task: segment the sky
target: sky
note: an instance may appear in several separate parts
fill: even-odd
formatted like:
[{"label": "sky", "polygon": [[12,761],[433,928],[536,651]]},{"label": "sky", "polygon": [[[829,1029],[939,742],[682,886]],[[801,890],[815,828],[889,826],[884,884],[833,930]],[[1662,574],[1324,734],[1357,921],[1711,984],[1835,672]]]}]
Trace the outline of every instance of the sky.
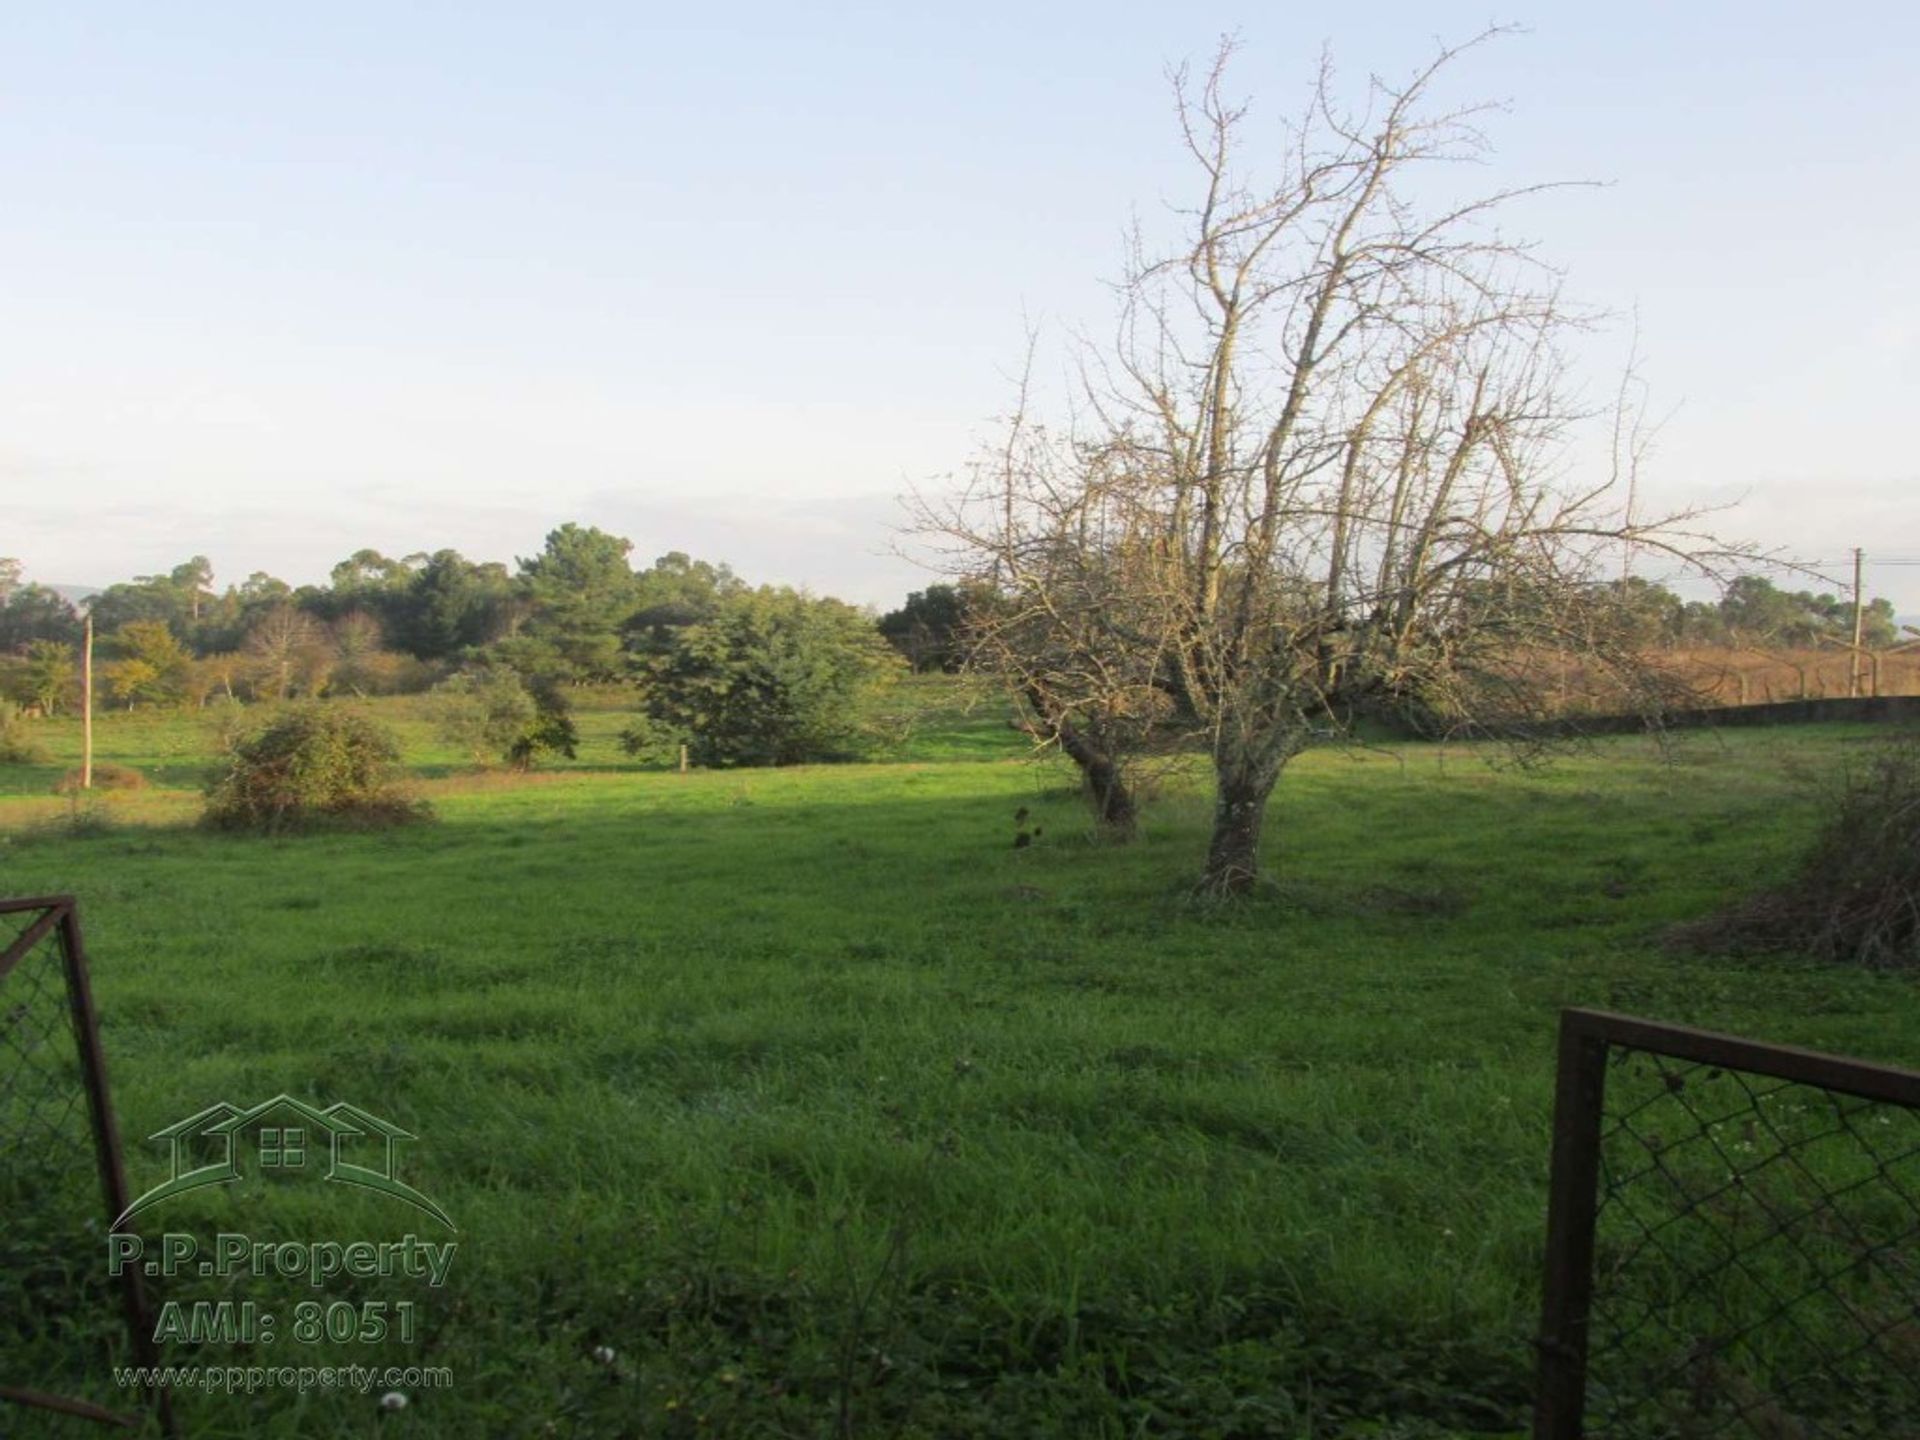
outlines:
[{"label": "sky", "polygon": [[1508,220],[1566,272],[1568,294],[1618,316],[1581,360],[1601,377],[1636,343],[1661,429],[1646,481],[1652,500],[1732,506],[1715,528],[1804,559],[1868,551],[1868,590],[1919,612],[1920,556],[1920,461],[1911,436],[1920,388],[1920,146],[1911,78],[1920,71],[1920,7],[1892,3],[1519,5],[1501,14],[1439,0],[1347,6],[1089,3],[1084,5],[116,4],[0,5],[0,549],[46,583],[100,585],[208,554],[223,584],[260,569],[303,584],[363,546],[395,555],[450,546],[480,560],[533,555],[547,531],[570,519],[628,536],[639,564],[672,549],[883,608],[937,578],[902,555],[903,495],[948,484],[1006,412],[1030,323],[1047,346],[1106,322],[1128,222],[1168,237],[1193,186],[1173,122],[1166,69],[1240,35],[1234,83],[1261,116],[1293,111],[1325,45],[1351,94],[1371,71],[1394,77],[1496,18],[1524,30],[1470,54],[1450,74],[1448,98],[1501,100],[1485,182],[1606,181],[1530,200]]}]

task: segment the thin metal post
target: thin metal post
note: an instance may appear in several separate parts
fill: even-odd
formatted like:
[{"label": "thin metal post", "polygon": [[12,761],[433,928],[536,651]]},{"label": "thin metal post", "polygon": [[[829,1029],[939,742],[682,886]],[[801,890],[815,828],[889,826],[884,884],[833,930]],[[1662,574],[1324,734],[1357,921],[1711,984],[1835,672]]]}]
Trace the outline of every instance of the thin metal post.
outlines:
[{"label": "thin metal post", "polygon": [[1849,697],[1859,696],[1861,674],[1860,658],[1863,630],[1863,549],[1856,547],[1853,552],[1852,636],[1849,657]]},{"label": "thin metal post", "polygon": [[[103,1196],[109,1217],[123,1214],[131,1202],[109,1089],[106,1068],[91,991],[77,906],[70,896],[64,900],[59,922],[73,1026],[79,1048]],[[160,1362],[139,1265],[122,1267],[122,1301],[136,1363],[152,1371]],[[177,1436],[169,1392],[164,1386],[148,1386],[148,1393],[166,1437]]]},{"label": "thin metal post", "polygon": [[1533,1431],[1534,1440],[1581,1440],[1586,1379],[1587,1333],[1593,1285],[1593,1264],[1607,1044],[1577,1013],[1564,1012],[1560,1028],[1549,1198],[1546,1270],[1539,1349],[1539,1373]]}]

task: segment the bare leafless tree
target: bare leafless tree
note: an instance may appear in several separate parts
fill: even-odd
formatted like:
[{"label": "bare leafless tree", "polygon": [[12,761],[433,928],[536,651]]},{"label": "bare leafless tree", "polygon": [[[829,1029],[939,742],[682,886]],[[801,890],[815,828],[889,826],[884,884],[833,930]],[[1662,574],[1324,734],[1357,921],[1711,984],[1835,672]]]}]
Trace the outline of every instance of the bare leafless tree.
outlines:
[{"label": "bare leafless tree", "polygon": [[1218,793],[1203,888],[1230,895],[1254,884],[1267,801],[1289,759],[1371,711],[1411,713],[1430,726],[1490,729],[1535,719],[1544,704],[1541,656],[1575,653],[1634,693],[1657,689],[1610,603],[1626,550],[1702,564],[1716,550],[1685,513],[1646,518],[1634,478],[1617,466],[1585,483],[1568,459],[1579,419],[1560,346],[1588,321],[1562,304],[1557,275],[1496,227],[1499,212],[1535,187],[1447,199],[1447,177],[1486,149],[1478,124],[1488,107],[1442,110],[1432,100],[1437,79],[1465,47],[1444,49],[1402,85],[1373,80],[1360,113],[1342,109],[1326,62],[1262,180],[1247,172],[1248,110],[1226,96],[1230,42],[1198,83],[1176,74],[1177,115],[1199,186],[1180,244],[1158,256],[1135,236],[1112,343],[1084,348],[1074,415],[1055,432],[1038,423],[1024,393],[1002,441],[957,500],[926,506],[925,527],[947,541],[956,572],[994,599],[975,623],[975,661],[999,673],[1092,780],[1103,760],[1119,773],[1145,733],[1174,727],[1205,742]]},{"label": "bare leafless tree", "polygon": [[383,637],[379,621],[364,610],[351,609],[334,620],[328,629],[335,661],[333,683],[363,697],[383,657]]},{"label": "bare leafless tree", "polygon": [[322,692],[336,658],[332,640],[324,626],[290,604],[281,604],[267,611],[249,630],[244,643],[245,652],[252,662],[255,690],[276,699],[285,699],[300,689],[313,696]]},{"label": "bare leafless tree", "polygon": [[965,543],[961,553],[967,607],[959,638],[968,667],[1005,683],[1024,728],[1041,749],[1057,749],[1078,765],[1099,834],[1114,841],[1132,839],[1138,816],[1138,788],[1144,761],[1179,737],[1151,641],[1164,629],[1158,592],[1160,577],[1122,536],[1110,531],[1102,507],[1108,489],[1094,481],[1074,446],[1061,446],[1029,419],[1023,380],[1020,401],[993,453],[976,469],[974,498],[998,497],[1009,505],[987,524],[998,544],[983,544],[956,510],[944,529]]}]

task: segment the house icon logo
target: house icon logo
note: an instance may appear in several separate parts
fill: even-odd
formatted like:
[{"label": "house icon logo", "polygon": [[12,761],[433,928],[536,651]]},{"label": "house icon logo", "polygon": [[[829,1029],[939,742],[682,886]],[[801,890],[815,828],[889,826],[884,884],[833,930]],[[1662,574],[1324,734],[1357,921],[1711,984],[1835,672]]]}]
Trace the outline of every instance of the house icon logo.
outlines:
[{"label": "house icon logo", "polygon": [[243,1161],[250,1156],[262,1174],[308,1175],[377,1192],[414,1207],[455,1231],[454,1223],[436,1203],[396,1177],[397,1144],[419,1137],[359,1107],[341,1101],[321,1110],[283,1093],[246,1110],[222,1101],[153,1134],[149,1139],[169,1145],[171,1177],[139,1197],[113,1223],[114,1230],[161,1201],[209,1186],[240,1181]]}]

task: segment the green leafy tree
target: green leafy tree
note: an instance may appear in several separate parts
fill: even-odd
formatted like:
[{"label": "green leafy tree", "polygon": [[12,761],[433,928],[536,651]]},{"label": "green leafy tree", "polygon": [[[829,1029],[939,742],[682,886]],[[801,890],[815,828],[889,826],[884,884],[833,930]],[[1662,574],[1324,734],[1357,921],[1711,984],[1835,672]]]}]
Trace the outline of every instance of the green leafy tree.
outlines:
[{"label": "green leafy tree", "polygon": [[627,558],[633,548],[630,540],[569,522],[548,534],[541,555],[518,561],[528,612],[517,636],[520,669],[574,681],[602,681],[617,678],[623,669],[621,635],[637,603],[636,579]]},{"label": "green leafy tree", "polygon": [[143,582],[116,582],[91,598],[88,607],[99,633],[109,633],[135,621],[156,620],[171,624],[179,617],[177,599],[171,592]]},{"label": "green leafy tree", "polygon": [[1882,648],[1896,643],[1899,638],[1899,626],[1892,602],[1883,596],[1872,600],[1865,608],[1863,616],[1862,643],[1870,648]]},{"label": "green leafy tree", "polygon": [[238,598],[247,609],[256,611],[273,608],[289,603],[294,597],[294,590],[288,583],[263,571],[251,572],[235,592]]},{"label": "green leafy tree", "polygon": [[516,770],[531,770],[541,754],[553,753],[576,758],[579,734],[571,715],[571,707],[563,692],[550,680],[540,679],[529,686],[535,705],[533,721],[508,745],[507,758]]},{"label": "green leafy tree", "polygon": [[422,660],[450,659],[465,651],[492,644],[509,630],[517,608],[514,582],[504,566],[496,562],[474,563],[450,548],[419,558],[404,596],[394,606],[388,633],[400,647]]},{"label": "green leafy tree", "polygon": [[181,633],[194,654],[201,657],[242,648],[247,637],[270,611],[292,604],[295,592],[287,583],[258,570],[237,586],[228,586],[224,592],[199,596],[197,613],[185,623],[175,622],[176,632]]},{"label": "green leafy tree", "polygon": [[1617,581],[1606,587],[1618,609],[1617,634],[1621,643],[1638,645],[1649,648],[1668,646],[1678,642],[1685,603],[1667,586],[1635,576]]},{"label": "green leafy tree", "polygon": [[536,710],[535,700],[518,674],[505,666],[461,672],[436,687],[431,698],[440,738],[466,752],[475,764],[486,764],[505,757],[511,746],[534,722]]},{"label": "green leafy tree", "polygon": [[56,591],[38,583],[13,584],[0,602],[0,653],[16,651],[40,639],[69,644],[77,642],[81,631],[80,617],[72,605]]},{"label": "green leafy tree", "polygon": [[1728,644],[1729,639],[1724,619],[1717,604],[1704,601],[1688,601],[1683,605],[1678,619],[1677,636],[1681,644],[1695,646],[1711,646]]},{"label": "green leafy tree", "polygon": [[54,715],[74,694],[77,671],[75,658],[70,645],[50,640],[35,640],[28,645],[22,676],[23,687],[29,699],[47,715]]},{"label": "green leafy tree", "polygon": [[1741,641],[1790,645],[1804,643],[1815,624],[1815,614],[1797,597],[1780,589],[1762,575],[1740,575],[1728,583],[1719,606],[1722,621],[1730,637]]},{"label": "green leafy tree", "polygon": [[130,710],[138,699],[155,699],[160,674],[151,663],[139,657],[125,657],[107,662],[101,668],[101,675],[111,696],[125,703]]},{"label": "green leafy tree", "polygon": [[136,576],[132,581],[115,584],[93,597],[88,606],[99,632],[115,631],[135,621],[162,621],[184,641],[189,640],[197,629],[210,596],[212,568],[205,556],[197,556],[163,574]]},{"label": "green leafy tree", "polygon": [[549,682],[528,683],[507,666],[491,666],[462,672],[443,683],[434,692],[434,710],[442,738],[466,751],[477,765],[504,760],[521,770],[530,769],[541,753],[559,753],[571,757],[576,753],[577,733],[563,695]]},{"label": "green leafy tree", "polygon": [[862,732],[859,716],[863,694],[898,672],[901,662],[878,633],[867,613],[836,600],[817,598],[785,588],[764,587],[724,597],[711,619],[679,629],[669,650],[648,660],[642,707],[650,728],[686,736],[693,760],[706,766],[775,765],[848,758],[857,752]]},{"label": "green leafy tree", "polygon": [[377,621],[388,643],[401,643],[405,636],[409,595],[419,567],[413,562],[390,558],[374,549],[361,549],[331,568],[328,586],[302,598],[301,605],[323,621],[334,622],[351,613],[362,613]]},{"label": "green leafy tree", "polygon": [[112,694],[130,704],[141,701],[157,704],[178,704],[190,690],[192,657],[169,625],[160,619],[131,621],[118,627],[110,639],[116,657],[102,668]]},{"label": "green leafy tree", "polygon": [[414,573],[413,568],[403,561],[390,559],[374,549],[362,549],[333,567],[330,573],[331,592],[352,602],[361,602],[371,596],[400,593],[405,591]]},{"label": "green leafy tree", "polygon": [[960,671],[964,659],[961,630],[966,612],[966,599],[960,586],[950,584],[937,584],[911,594],[902,607],[883,616],[877,624],[881,634],[901,652],[916,673]]},{"label": "green leafy tree", "polygon": [[181,596],[190,620],[196,625],[201,618],[203,603],[212,597],[213,568],[210,560],[204,556],[194,556],[188,561],[173,568],[166,580]]},{"label": "green leafy tree", "polygon": [[[1728,584],[1717,610],[1726,639],[1736,643],[1805,647],[1828,642],[1851,643],[1853,628],[1853,609],[1851,596],[1783,590],[1761,575],[1741,575]],[[1899,634],[1893,607],[1885,598],[1875,598],[1862,605],[1861,643],[1869,649],[1892,644]]]},{"label": "green leafy tree", "polygon": [[658,557],[652,566],[635,576],[635,607],[626,624],[626,647],[637,656],[663,653],[671,647],[674,634],[682,628],[710,620],[718,611],[723,600],[749,588],[726,566],[693,559],[684,552],[674,551]]},{"label": "green leafy tree", "polygon": [[691,736],[669,724],[653,719],[646,712],[635,716],[619,735],[618,743],[625,753],[648,768],[673,768],[684,746],[691,752]]}]

